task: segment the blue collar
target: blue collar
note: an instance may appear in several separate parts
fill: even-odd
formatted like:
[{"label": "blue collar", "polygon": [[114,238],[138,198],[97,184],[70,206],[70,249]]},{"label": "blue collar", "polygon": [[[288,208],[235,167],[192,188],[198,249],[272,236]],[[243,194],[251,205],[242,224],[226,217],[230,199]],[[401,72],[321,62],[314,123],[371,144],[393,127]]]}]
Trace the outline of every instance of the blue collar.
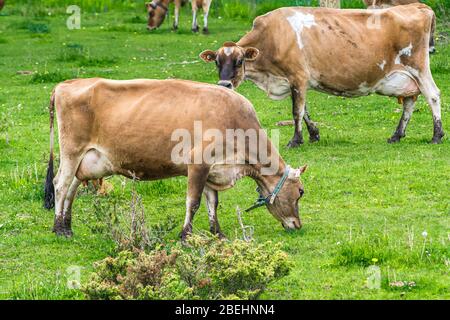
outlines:
[{"label": "blue collar", "polygon": [[281,190],[283,186],[289,175],[290,170],[290,166],[286,166],[285,170],[283,175],[275,187],[272,193],[271,193],[266,197],[263,196],[259,187],[255,190],[260,194],[258,198],[252,206],[244,210],[244,212],[248,212],[261,206],[269,204],[273,204],[277,196]]}]

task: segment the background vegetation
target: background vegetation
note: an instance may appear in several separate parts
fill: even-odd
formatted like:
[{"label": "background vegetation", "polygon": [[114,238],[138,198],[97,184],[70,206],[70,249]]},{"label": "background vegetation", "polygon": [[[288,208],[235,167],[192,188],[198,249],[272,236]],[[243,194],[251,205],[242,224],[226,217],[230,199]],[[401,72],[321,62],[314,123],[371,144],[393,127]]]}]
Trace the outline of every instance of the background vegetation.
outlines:
[{"label": "background vegetation", "polygon": [[[308,299],[339,298],[356,299],[401,299],[450,298],[450,150],[447,137],[442,145],[428,145],[432,135],[431,113],[423,98],[419,99],[406,137],[400,144],[388,145],[385,140],[392,134],[402,111],[394,99],[376,96],[348,100],[310,91],[308,99],[312,117],[320,127],[322,140],[317,144],[307,144],[294,151],[285,147],[292,134],[292,127],[277,127],[275,122],[292,118],[289,100],[271,101],[251,83],[245,83],[238,91],[253,102],[264,129],[281,129],[280,153],[292,166],[308,163],[309,168],[303,179],[307,191],[300,207],[304,228],[299,232],[288,233],[262,208],[243,217],[245,224],[253,227],[255,241],[260,244],[269,240],[279,244],[292,261],[292,271],[288,276],[269,285],[261,298]],[[108,179],[114,188],[107,197],[97,196],[92,190],[80,189],[74,208],[74,237],[70,239],[58,238],[51,233],[54,213],[42,210],[43,182],[48,154],[48,103],[51,90],[59,82],[68,78],[98,76],[116,79],[147,78],[180,78],[215,83],[218,78],[213,66],[199,62],[198,55],[202,50],[218,48],[225,40],[238,40],[251,26],[251,16],[287,2],[263,1],[254,10],[244,1],[215,1],[215,12],[210,22],[211,35],[191,34],[189,8],[184,8],[179,32],[170,31],[168,22],[152,34],[146,31],[143,1],[79,1],[82,9],[81,30],[67,30],[65,7],[78,1],[22,1],[8,1],[0,16],[0,297],[10,299],[82,299],[82,291],[66,286],[74,267],[80,270],[82,284],[86,284],[95,262],[115,253],[116,245],[99,221],[115,207],[129,208],[131,184],[120,176]],[[172,220],[166,239],[177,243],[184,215],[186,182],[185,177],[138,184],[135,189],[142,196],[147,220],[152,225]],[[442,110],[444,127],[449,135],[450,61],[449,22],[444,12],[450,7],[447,1],[433,2],[440,13],[438,27],[438,53],[431,57],[433,75],[442,92]],[[244,178],[235,188],[220,195],[219,217],[224,232],[232,239],[242,235],[235,213],[236,204],[245,208],[256,199],[254,182]],[[206,209],[202,206],[194,222],[196,232],[208,229]],[[379,267],[382,286],[378,289],[369,289],[367,281]]]}]

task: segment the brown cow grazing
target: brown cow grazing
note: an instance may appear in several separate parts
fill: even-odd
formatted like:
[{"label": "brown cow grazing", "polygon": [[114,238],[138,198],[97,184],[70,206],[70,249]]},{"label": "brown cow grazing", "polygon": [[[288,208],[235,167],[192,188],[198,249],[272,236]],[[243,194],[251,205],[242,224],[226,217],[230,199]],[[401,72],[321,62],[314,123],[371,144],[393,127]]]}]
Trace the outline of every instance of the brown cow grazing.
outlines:
[{"label": "brown cow grazing", "polygon": [[[421,1],[417,0],[362,0],[369,9],[379,9],[388,8],[393,6],[406,5],[414,3],[418,3]],[[435,48],[435,42],[434,38],[435,28],[435,21],[433,21],[433,25],[431,31],[430,43],[429,52],[431,53],[435,53],[436,49]]]},{"label": "brown cow grazing", "polygon": [[0,11],[3,9],[5,2],[4,0],[0,0]]},{"label": "brown cow grazing", "polygon": [[405,136],[406,127],[413,111],[416,97],[422,92],[432,110],[434,125],[433,143],[440,143],[444,133],[442,128],[440,92],[434,81],[431,73],[428,53],[430,32],[435,16],[432,9],[422,3],[377,10],[344,10],[324,8],[308,8],[300,7],[282,8],[271,12],[254,20],[253,29],[236,43],[227,42],[217,51],[208,50],[201,53],[201,58],[208,62],[216,62],[219,72],[219,84],[229,87],[238,87],[244,79],[249,79],[266,92],[272,99],[282,99],[292,94],[295,131],[289,146],[294,147],[303,142],[301,120],[305,114],[306,93],[309,88],[338,96],[357,97],[377,93],[381,95],[396,97],[403,102],[404,111],[397,129],[388,142],[396,142]]},{"label": "brown cow grazing", "polygon": [[[155,180],[185,175],[188,179],[186,217],[182,234],[183,240],[192,230],[192,219],[199,206],[202,194],[205,193],[211,229],[213,233],[221,234],[216,212],[218,201],[218,192],[232,187],[238,179],[248,176],[256,181],[264,204],[286,229],[299,229],[301,224],[298,212],[298,201],[303,193],[303,186],[299,178],[306,168],[292,169],[285,164],[261,127],[251,103],[239,94],[219,86],[180,80],[140,80],[118,81],[95,78],[66,81],[55,88],[50,105],[50,159],[47,175],[45,193],[45,208],[55,207],[54,232],[59,235],[71,236],[71,210],[76,191],[81,181],[97,179],[117,174],[139,180]],[[59,127],[60,165],[57,175],[53,180],[53,126],[55,105]],[[234,144],[239,132],[245,133],[244,142],[256,130],[260,134],[254,143],[238,147]],[[218,145],[207,162],[206,151],[210,150],[212,138]],[[180,136],[189,138],[187,148],[180,151]],[[203,136],[199,134],[198,123],[206,130]],[[194,144],[190,142],[190,137],[194,137]],[[177,158],[181,151],[182,161]],[[226,153],[226,160],[220,158]],[[253,146],[260,146],[256,151]]]},{"label": "brown cow grazing", "polygon": [[[148,24],[147,29],[151,31],[161,26],[164,21],[165,17],[168,12],[169,4],[173,2],[175,3],[175,18],[173,26],[174,30],[178,29],[179,21],[179,15],[180,9],[188,0],[155,0],[146,4],[148,15]],[[209,32],[208,27],[208,19],[209,11],[211,4],[212,0],[191,0],[192,10],[193,14],[192,31],[197,33],[199,29],[197,22],[197,13],[200,8],[202,8],[204,13],[204,24],[203,31],[206,35]]]}]

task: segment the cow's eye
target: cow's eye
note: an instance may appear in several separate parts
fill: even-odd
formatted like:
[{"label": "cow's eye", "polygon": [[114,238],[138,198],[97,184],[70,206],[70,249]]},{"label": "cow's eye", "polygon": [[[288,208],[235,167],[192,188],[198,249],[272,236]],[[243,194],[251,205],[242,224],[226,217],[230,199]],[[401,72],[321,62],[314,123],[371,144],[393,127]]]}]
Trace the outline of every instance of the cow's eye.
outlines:
[{"label": "cow's eye", "polygon": [[237,60],[236,65],[238,67],[242,66],[243,62],[243,60]]},{"label": "cow's eye", "polygon": [[300,196],[301,198],[304,194],[304,190],[303,189],[299,189]]}]

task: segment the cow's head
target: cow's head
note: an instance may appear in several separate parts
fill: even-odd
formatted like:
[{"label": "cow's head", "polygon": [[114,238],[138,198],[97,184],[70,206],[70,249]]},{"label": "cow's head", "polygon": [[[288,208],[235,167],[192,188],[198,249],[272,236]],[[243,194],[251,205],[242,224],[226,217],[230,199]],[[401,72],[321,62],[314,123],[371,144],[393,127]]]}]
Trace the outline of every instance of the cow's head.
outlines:
[{"label": "cow's head", "polygon": [[148,22],[147,29],[150,31],[160,27],[164,20],[168,10],[167,6],[162,3],[161,0],[154,0],[154,1],[147,3],[146,2],[146,6],[148,14]]},{"label": "cow's head", "polygon": [[219,72],[219,85],[232,89],[236,88],[241,84],[245,77],[245,63],[249,61],[255,61],[259,54],[259,50],[253,47],[243,48],[232,42],[227,42],[217,51],[207,50],[200,53],[200,58],[207,62],[215,62]]},{"label": "cow's head", "polygon": [[306,165],[297,169],[290,169],[289,174],[283,186],[272,204],[270,202],[266,204],[269,211],[276,219],[280,221],[285,229],[288,230],[300,229],[302,225],[299,215],[299,207],[298,203],[304,193],[304,187],[299,177],[306,171],[307,167]]}]

